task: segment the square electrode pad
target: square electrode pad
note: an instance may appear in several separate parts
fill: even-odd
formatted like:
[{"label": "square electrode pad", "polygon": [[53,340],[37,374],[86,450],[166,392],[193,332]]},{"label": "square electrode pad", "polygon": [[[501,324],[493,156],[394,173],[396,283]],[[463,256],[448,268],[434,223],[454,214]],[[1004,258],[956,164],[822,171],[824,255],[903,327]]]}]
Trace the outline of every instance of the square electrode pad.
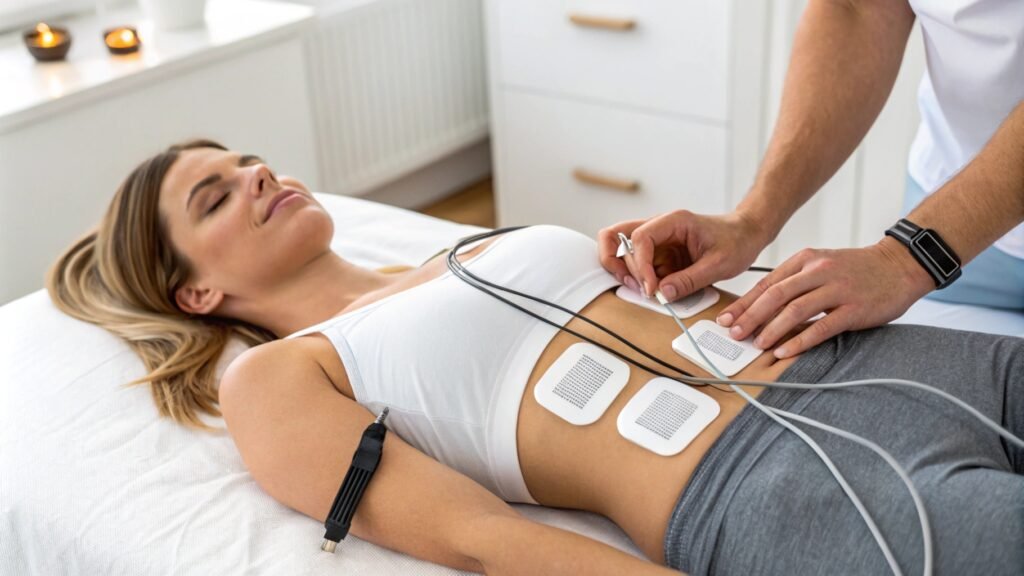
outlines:
[{"label": "square electrode pad", "polygon": [[679,453],[719,415],[720,405],[711,397],[688,386],[667,378],[655,378],[648,382],[627,404],[620,413],[617,420],[618,431],[625,438],[645,448],[663,456],[671,456]]},{"label": "square electrode pad", "polygon": [[[733,376],[764,352],[754,346],[752,336],[740,341],[733,340],[728,334],[729,329],[709,320],[702,320],[687,328],[695,340],[709,360],[726,376]],[[705,363],[693,346],[686,334],[681,334],[672,341],[672,348],[680,355],[714,373]]]},{"label": "square electrode pad", "polygon": [[568,422],[580,426],[591,424],[600,418],[625,386],[629,378],[629,368],[626,363],[598,347],[588,343],[576,343],[569,347],[548,369],[534,387],[534,395],[539,404]]},{"label": "square electrode pad", "polygon": [[[718,301],[720,296],[718,291],[711,287],[707,287],[686,297],[669,304],[680,318],[689,318],[705,310],[713,305]],[[641,293],[622,285],[616,290],[616,296],[626,301],[636,304],[667,316],[671,316],[664,306],[654,298],[647,298]]]}]

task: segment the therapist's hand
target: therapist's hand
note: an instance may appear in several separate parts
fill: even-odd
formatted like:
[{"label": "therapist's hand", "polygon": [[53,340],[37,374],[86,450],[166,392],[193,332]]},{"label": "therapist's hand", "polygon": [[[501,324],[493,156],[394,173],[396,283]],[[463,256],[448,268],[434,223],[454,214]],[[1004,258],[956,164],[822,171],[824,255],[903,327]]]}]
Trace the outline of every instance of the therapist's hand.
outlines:
[{"label": "therapist's hand", "polygon": [[935,288],[934,281],[914,259],[906,248],[893,238],[886,237],[878,243],[865,248],[833,250],[806,249],[796,254],[766,276],[749,292],[724,309],[717,319],[720,325],[731,326],[730,335],[738,341],[762,329],[753,342],[760,349],[770,348],[791,329],[822,312],[827,314],[774,350],[775,357],[784,358],[798,354],[843,331],[864,329],[881,325],[900,316],[917,300]]},{"label": "therapist's hand", "polygon": [[[756,220],[738,212],[711,216],[695,214],[685,210],[678,210],[646,220],[625,221],[601,230],[598,235],[599,252],[602,265],[622,282],[650,297],[659,288],[669,301],[677,300],[717,281],[733,277],[746,270],[770,240],[765,230],[758,226]],[[626,260],[616,257],[619,241],[617,235],[620,231],[631,239],[635,252],[632,258]],[[629,276],[645,286],[636,287]]]}]

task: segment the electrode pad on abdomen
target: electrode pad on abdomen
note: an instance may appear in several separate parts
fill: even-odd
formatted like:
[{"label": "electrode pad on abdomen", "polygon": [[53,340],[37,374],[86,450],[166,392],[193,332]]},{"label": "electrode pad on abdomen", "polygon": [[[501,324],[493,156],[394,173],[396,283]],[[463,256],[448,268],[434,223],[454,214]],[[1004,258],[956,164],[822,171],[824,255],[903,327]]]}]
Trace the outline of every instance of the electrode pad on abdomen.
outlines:
[{"label": "electrode pad on abdomen", "polygon": [[719,415],[720,405],[711,397],[679,382],[666,378],[655,378],[648,382],[627,404],[620,413],[617,420],[618,431],[625,438],[651,451],[664,456],[671,456],[679,453]]},{"label": "electrode pad on abdomen", "polygon": [[630,371],[626,363],[598,347],[588,343],[576,343],[569,347],[548,369],[534,387],[534,397],[542,406],[568,422],[580,426],[591,424],[601,417],[628,382]]},{"label": "electrode pad on abdomen", "polygon": [[[726,376],[733,376],[764,352],[753,345],[753,336],[739,342],[728,336],[728,329],[708,320],[702,320],[687,329],[710,361]],[[710,372],[715,373],[704,362],[686,334],[682,334],[672,341],[672,348],[679,354]]]},{"label": "electrode pad on abdomen", "polygon": [[[679,318],[689,318],[705,310],[715,304],[720,298],[719,292],[710,286],[669,304]],[[636,304],[667,316],[671,314],[654,298],[647,298],[641,293],[621,285],[616,291],[616,296],[623,300]]]}]

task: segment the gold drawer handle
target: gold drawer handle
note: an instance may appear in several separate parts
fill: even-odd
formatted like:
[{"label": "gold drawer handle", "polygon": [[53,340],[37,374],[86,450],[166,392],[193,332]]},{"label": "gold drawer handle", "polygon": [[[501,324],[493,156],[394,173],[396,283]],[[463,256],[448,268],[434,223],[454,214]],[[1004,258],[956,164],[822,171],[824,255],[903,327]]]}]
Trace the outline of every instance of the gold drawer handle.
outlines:
[{"label": "gold drawer handle", "polygon": [[569,14],[570,21],[579,26],[619,31],[625,31],[632,30],[636,25],[636,20],[629,18],[623,18],[605,17],[580,14]]},{"label": "gold drawer handle", "polygon": [[640,182],[636,180],[629,180],[616,178],[595,174],[586,170],[577,168],[573,172],[573,177],[578,181],[587,184],[595,185],[631,193],[640,190]]}]

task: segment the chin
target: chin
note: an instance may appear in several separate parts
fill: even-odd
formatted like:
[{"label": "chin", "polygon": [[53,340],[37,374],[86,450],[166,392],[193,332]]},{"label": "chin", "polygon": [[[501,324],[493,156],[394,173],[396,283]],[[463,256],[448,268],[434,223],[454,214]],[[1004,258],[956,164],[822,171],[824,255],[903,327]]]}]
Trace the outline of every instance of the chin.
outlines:
[{"label": "chin", "polygon": [[287,236],[287,241],[283,243],[292,258],[299,259],[329,250],[334,233],[334,222],[330,215],[317,204],[315,211],[307,208],[290,215],[294,220],[288,223],[289,232]]}]

